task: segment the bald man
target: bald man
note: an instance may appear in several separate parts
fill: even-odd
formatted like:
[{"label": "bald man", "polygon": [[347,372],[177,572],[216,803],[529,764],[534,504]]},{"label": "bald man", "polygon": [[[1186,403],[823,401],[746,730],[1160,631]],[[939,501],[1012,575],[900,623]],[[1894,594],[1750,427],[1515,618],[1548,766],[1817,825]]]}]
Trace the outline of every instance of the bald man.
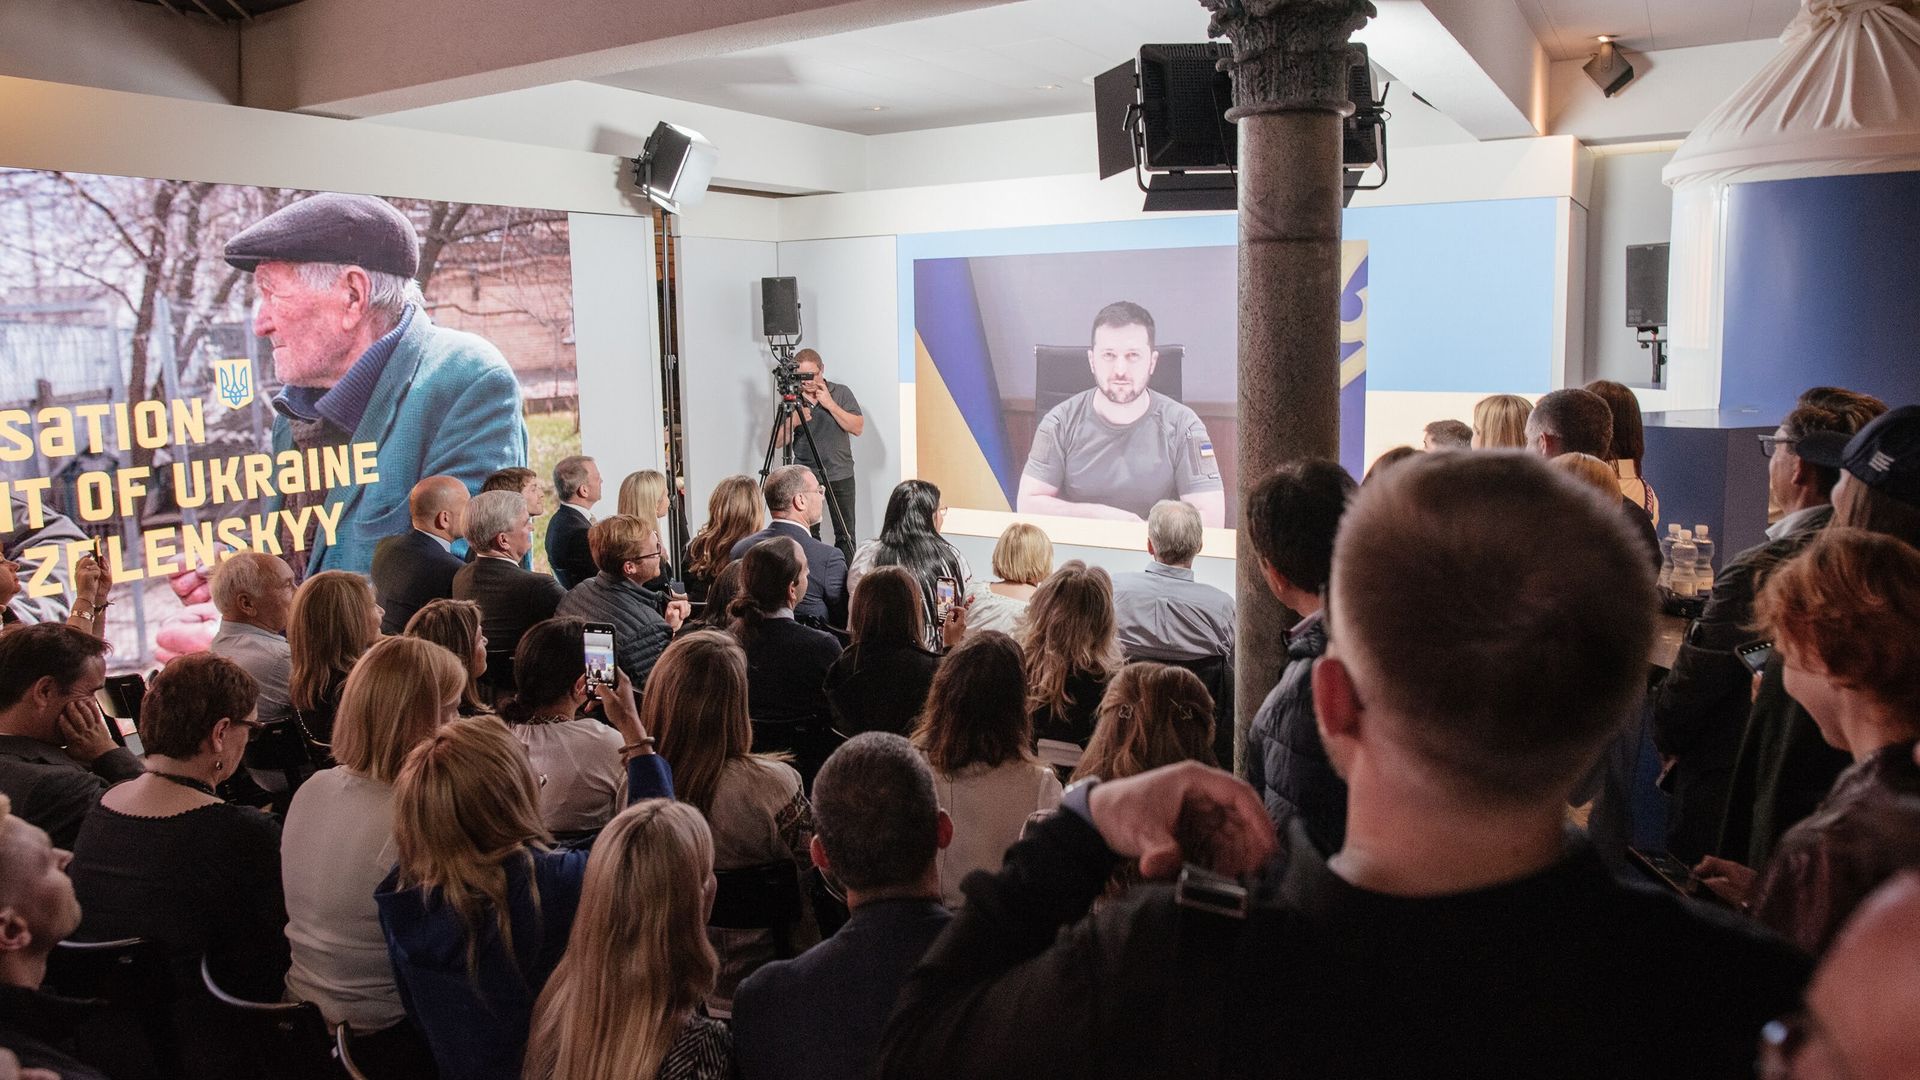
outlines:
[{"label": "bald man", "polygon": [[221,627],[210,643],[209,650],[243,667],[258,685],[257,720],[266,724],[291,718],[294,710],[290,702],[291,650],[285,636],[295,587],[291,568],[281,557],[253,551],[238,551],[221,560],[210,581],[212,599],[221,616]]},{"label": "bald man", "polygon": [[1912,1021],[1920,1012],[1920,874],[1908,873],[1889,881],[1860,906],[1828,950],[1807,991],[1803,1013],[1770,1024],[1763,1039],[1762,1059],[1774,1071],[1762,1070],[1762,1076],[1787,1076],[1809,1080],[1908,1080],[1920,1074],[1920,1029]]},{"label": "bald man", "polygon": [[451,549],[463,531],[469,493],[458,477],[438,475],[422,479],[409,492],[409,509],[412,528],[406,533],[381,539],[375,549],[370,570],[378,604],[383,608],[382,632],[388,634],[401,634],[414,613],[431,600],[452,597],[453,577],[465,564]]}]

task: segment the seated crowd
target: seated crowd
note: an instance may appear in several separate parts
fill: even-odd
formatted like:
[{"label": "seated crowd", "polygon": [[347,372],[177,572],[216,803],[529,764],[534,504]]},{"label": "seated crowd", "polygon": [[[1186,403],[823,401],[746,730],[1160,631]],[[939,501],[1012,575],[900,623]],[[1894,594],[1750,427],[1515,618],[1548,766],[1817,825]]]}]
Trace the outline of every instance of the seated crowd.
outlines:
[{"label": "seated crowd", "polygon": [[[893,490],[878,536],[845,552],[819,538],[821,479],[803,465],[721,480],[678,571],[663,534],[668,478],[639,471],[618,485],[618,513],[595,520],[603,479],[591,457],[563,458],[539,562],[540,477],[506,469],[473,494],[450,476],[423,479],[410,494],[411,531],[379,544],[370,577],[330,570],[299,581],[280,557],[232,552],[209,582],[222,622],[209,650],[177,657],[146,679],[133,745],[98,704],[112,656],[97,627],[112,579],[88,558],[75,578],[87,615],[0,630],[0,1078],[264,1077],[281,1071],[264,1043],[232,1036],[230,1000],[311,1003],[364,1076],[602,1080],[1071,1076],[1572,1077],[1912,1076],[1920,1043],[1920,548],[1920,408],[1817,387],[1762,442],[1779,519],[1762,546],[1728,556],[1669,673],[1651,686],[1660,511],[1630,390],[1600,382],[1529,400],[1503,394],[1378,460],[1362,485],[1332,460],[1295,460],[1247,485],[1240,522],[1264,588],[1258,631],[1286,645],[1278,681],[1235,730],[1237,602],[1194,571],[1207,535],[1195,506],[1162,501],[1147,516],[1144,566],[1115,573],[1055,554],[1042,528],[1018,522],[999,537],[984,581],[946,535],[940,489],[913,479]],[[1625,863],[1592,792],[1611,755],[1644,728],[1663,759],[1668,851],[1693,869],[1668,882]],[[142,1057],[95,1035],[116,1004],[88,1000],[86,944],[136,940],[157,968]],[[588,644],[611,627],[610,665]]]}]

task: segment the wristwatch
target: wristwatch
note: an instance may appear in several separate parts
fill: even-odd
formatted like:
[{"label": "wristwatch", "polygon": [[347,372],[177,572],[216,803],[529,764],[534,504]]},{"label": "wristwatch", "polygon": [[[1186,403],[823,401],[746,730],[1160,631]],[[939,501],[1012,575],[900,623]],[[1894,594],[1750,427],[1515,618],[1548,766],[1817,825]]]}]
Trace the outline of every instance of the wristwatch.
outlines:
[{"label": "wristwatch", "polygon": [[1060,806],[1064,809],[1076,815],[1090,826],[1094,825],[1090,807],[1090,797],[1093,788],[1101,782],[1101,778],[1094,776],[1088,776],[1075,781],[1064,790]]}]

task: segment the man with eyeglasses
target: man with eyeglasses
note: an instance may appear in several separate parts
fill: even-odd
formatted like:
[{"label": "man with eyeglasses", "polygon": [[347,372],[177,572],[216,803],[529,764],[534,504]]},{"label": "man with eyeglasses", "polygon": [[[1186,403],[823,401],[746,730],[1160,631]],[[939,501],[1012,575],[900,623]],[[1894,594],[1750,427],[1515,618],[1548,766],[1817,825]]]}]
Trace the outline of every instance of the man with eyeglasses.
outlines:
[{"label": "man with eyeglasses", "polygon": [[1761,1080],[1902,1080],[1913,1077],[1920,1060],[1920,1029],[1912,1021],[1920,1012],[1920,874],[1908,874],[1888,882],[1859,908],[1826,954],[1806,993],[1803,1010],[1768,1024],[1762,1035],[1758,1073]]},{"label": "man with eyeglasses", "polygon": [[574,586],[560,602],[556,614],[614,626],[614,664],[626,673],[637,695],[641,693],[652,668],[691,612],[685,599],[670,599],[644,586],[658,576],[662,551],[660,534],[651,519],[618,514],[594,524],[586,535],[597,555],[598,573]]},{"label": "man with eyeglasses", "polygon": [[1674,759],[1667,780],[1671,798],[1667,846],[1672,854],[1690,865],[1710,852],[1745,861],[1749,851],[1721,852],[1720,835],[1736,758],[1752,705],[1752,674],[1733,651],[1754,638],[1751,628],[1754,600],[1770,571],[1809,543],[1832,518],[1831,494],[1839,471],[1808,459],[1834,459],[1857,428],[1854,416],[1804,403],[1788,414],[1774,434],[1759,436],[1759,448],[1768,458],[1769,499],[1784,513],[1767,531],[1768,541],[1731,557],[1715,577],[1713,590],[1701,615],[1690,628],[1655,702],[1652,732],[1661,754]]},{"label": "man with eyeglasses", "polygon": [[0,792],[10,797],[15,815],[47,832],[56,848],[70,849],[85,817],[110,785],[142,775],[143,768],[136,756],[117,744],[93,698],[105,684],[106,641],[64,624],[49,623],[14,628],[0,635]]}]

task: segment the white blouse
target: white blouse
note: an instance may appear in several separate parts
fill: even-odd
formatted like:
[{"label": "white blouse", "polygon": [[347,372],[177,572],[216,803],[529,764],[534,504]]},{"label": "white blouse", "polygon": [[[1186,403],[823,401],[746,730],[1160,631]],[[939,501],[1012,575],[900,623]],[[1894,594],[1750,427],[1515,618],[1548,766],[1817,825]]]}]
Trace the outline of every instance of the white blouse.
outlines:
[{"label": "white blouse", "polygon": [[626,769],[620,753],[624,740],[614,729],[594,719],[586,718],[550,723],[509,725],[516,738],[526,747],[535,774],[543,779],[540,794],[541,817],[549,830],[556,833],[575,833],[603,828],[626,804]]}]

